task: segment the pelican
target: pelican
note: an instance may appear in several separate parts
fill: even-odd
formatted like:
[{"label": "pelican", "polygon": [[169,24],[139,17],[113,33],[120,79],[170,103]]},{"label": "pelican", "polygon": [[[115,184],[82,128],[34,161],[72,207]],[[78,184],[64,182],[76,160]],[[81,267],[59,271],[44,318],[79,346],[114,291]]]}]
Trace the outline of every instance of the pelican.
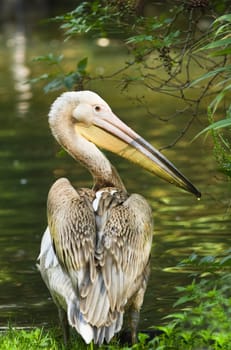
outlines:
[{"label": "pelican", "polygon": [[200,198],[200,193],[180,171],[157,150],[119,119],[104,100],[92,91],[74,91],[64,93],[54,101],[49,113],[49,123],[53,135],[60,145],[75,159],[89,170],[93,178],[93,189],[74,188],[66,178],[60,178],[51,187],[48,195],[47,208],[48,226],[42,238],[38,266],[43,279],[57,307],[64,334],[64,342],[68,340],[69,325],[76,329],[87,344],[92,341],[96,344],[108,343],[116,333],[121,330],[125,310],[129,314],[132,342],[136,342],[136,334],[140,311],[148,281],[150,255],[153,232],[152,210],[146,200],[140,194],[128,194],[120,177],[115,169],[99,148],[103,148],[134,162],[154,174]]}]

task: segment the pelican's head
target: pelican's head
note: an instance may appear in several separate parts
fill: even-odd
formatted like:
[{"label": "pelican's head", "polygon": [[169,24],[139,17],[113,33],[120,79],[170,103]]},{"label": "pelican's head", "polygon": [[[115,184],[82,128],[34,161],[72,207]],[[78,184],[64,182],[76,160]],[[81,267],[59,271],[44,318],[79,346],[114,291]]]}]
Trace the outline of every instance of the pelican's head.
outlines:
[{"label": "pelican's head", "polygon": [[99,96],[95,93],[90,91],[80,91],[78,92],[67,92],[62,94],[54,103],[49,114],[49,121],[52,126],[57,115],[67,115],[72,126],[72,130],[76,135],[80,135],[97,146],[117,154],[139,165],[152,173],[177,186],[185,190],[194,194],[198,199],[202,195],[185,176],[164,156],[156,149],[119,119],[112,111],[108,104]]}]

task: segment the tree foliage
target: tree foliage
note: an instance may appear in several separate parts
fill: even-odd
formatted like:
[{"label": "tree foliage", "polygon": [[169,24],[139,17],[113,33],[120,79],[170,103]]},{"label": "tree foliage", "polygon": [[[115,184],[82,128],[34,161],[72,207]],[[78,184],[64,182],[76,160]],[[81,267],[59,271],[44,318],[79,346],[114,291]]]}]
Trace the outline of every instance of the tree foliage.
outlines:
[{"label": "tree foliage", "polygon": [[[192,85],[210,78],[216,77],[216,82],[212,85],[216,92],[215,96],[208,105],[208,113],[210,125],[200,132],[198,136],[205,132],[211,131],[214,139],[216,157],[223,172],[224,172],[231,177],[231,142],[230,138],[231,118],[231,105],[229,96],[231,89],[231,77],[230,79],[231,67],[230,61],[231,55],[231,14],[219,16],[213,23],[212,30],[206,41],[198,51],[206,51],[209,57],[218,57],[223,59],[224,64],[215,68],[199,77]],[[223,115],[223,119],[216,121],[216,115],[219,114],[219,110],[222,110]],[[222,130],[226,129],[225,132]]]}]

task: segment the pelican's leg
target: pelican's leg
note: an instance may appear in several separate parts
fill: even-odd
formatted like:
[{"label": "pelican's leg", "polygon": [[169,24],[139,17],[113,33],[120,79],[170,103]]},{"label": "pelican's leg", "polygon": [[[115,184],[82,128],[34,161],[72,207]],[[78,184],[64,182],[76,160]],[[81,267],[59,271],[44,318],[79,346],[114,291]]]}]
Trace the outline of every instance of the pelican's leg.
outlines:
[{"label": "pelican's leg", "polygon": [[131,334],[131,338],[132,344],[138,343],[137,342],[137,329],[139,321],[139,316],[140,312],[137,310],[133,309],[131,310],[130,311],[130,324]]},{"label": "pelican's leg", "polygon": [[131,339],[133,344],[137,343],[137,329],[139,321],[140,310],[142,306],[145,292],[147,287],[148,278],[150,273],[150,262],[148,262],[143,272],[142,279],[141,284],[140,282],[140,287],[137,293],[133,296],[132,301],[129,312],[130,316],[130,317]]},{"label": "pelican's leg", "polygon": [[69,326],[67,318],[67,314],[66,313],[62,308],[58,307],[58,313],[60,322],[62,329],[64,341],[65,345],[67,345],[69,338]]}]

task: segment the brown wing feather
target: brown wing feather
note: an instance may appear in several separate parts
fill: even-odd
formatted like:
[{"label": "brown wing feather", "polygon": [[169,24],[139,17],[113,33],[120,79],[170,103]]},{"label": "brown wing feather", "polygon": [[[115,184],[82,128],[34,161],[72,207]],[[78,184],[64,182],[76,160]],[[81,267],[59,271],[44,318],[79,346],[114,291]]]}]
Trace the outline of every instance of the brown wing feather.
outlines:
[{"label": "brown wing feather", "polygon": [[[151,210],[145,199],[141,196],[137,195],[132,195],[124,201],[124,193],[118,198],[120,192],[110,193],[104,192],[98,205],[97,216],[101,217],[101,223],[99,217],[97,219],[98,225],[97,229],[96,262],[98,266],[98,272],[97,277],[90,287],[88,293],[82,302],[84,315],[89,322],[93,322],[98,327],[105,325],[109,325],[117,319],[124,310],[126,304],[132,302],[132,298],[140,289],[146,287],[147,271],[147,267],[149,260],[152,241],[152,231],[153,231]],[[141,307],[143,300],[138,299]]]},{"label": "brown wing feather", "polygon": [[[48,223],[56,254],[61,265],[70,275],[75,287],[79,284],[88,284],[87,279],[94,280],[96,273],[94,261],[95,232],[96,230],[94,212],[91,205],[91,198],[94,191],[76,191],[67,179],[61,178],[54,183],[49,192],[47,208],[48,210]],[[75,273],[81,272],[81,276],[75,276]]]},{"label": "brown wing feather", "polygon": [[48,220],[52,238],[58,259],[69,275],[78,293],[80,301],[80,310],[87,322],[96,327],[108,327],[120,319],[126,305],[142,286],[147,265],[149,260],[152,238],[152,217],[150,208],[145,199],[137,194],[129,197],[122,191],[108,189],[101,196],[95,213],[92,205],[93,193],[90,189],[88,193],[75,190],[66,179],[59,179],[51,188],[48,198]]},{"label": "brown wing feather", "polygon": [[104,262],[102,270],[107,287],[112,307],[121,310],[137,291],[141,285],[143,274],[149,260],[152,241],[152,236],[153,230],[151,210],[145,199],[141,195],[132,194],[121,206],[113,208],[110,216],[105,226],[104,232],[105,236]]}]

